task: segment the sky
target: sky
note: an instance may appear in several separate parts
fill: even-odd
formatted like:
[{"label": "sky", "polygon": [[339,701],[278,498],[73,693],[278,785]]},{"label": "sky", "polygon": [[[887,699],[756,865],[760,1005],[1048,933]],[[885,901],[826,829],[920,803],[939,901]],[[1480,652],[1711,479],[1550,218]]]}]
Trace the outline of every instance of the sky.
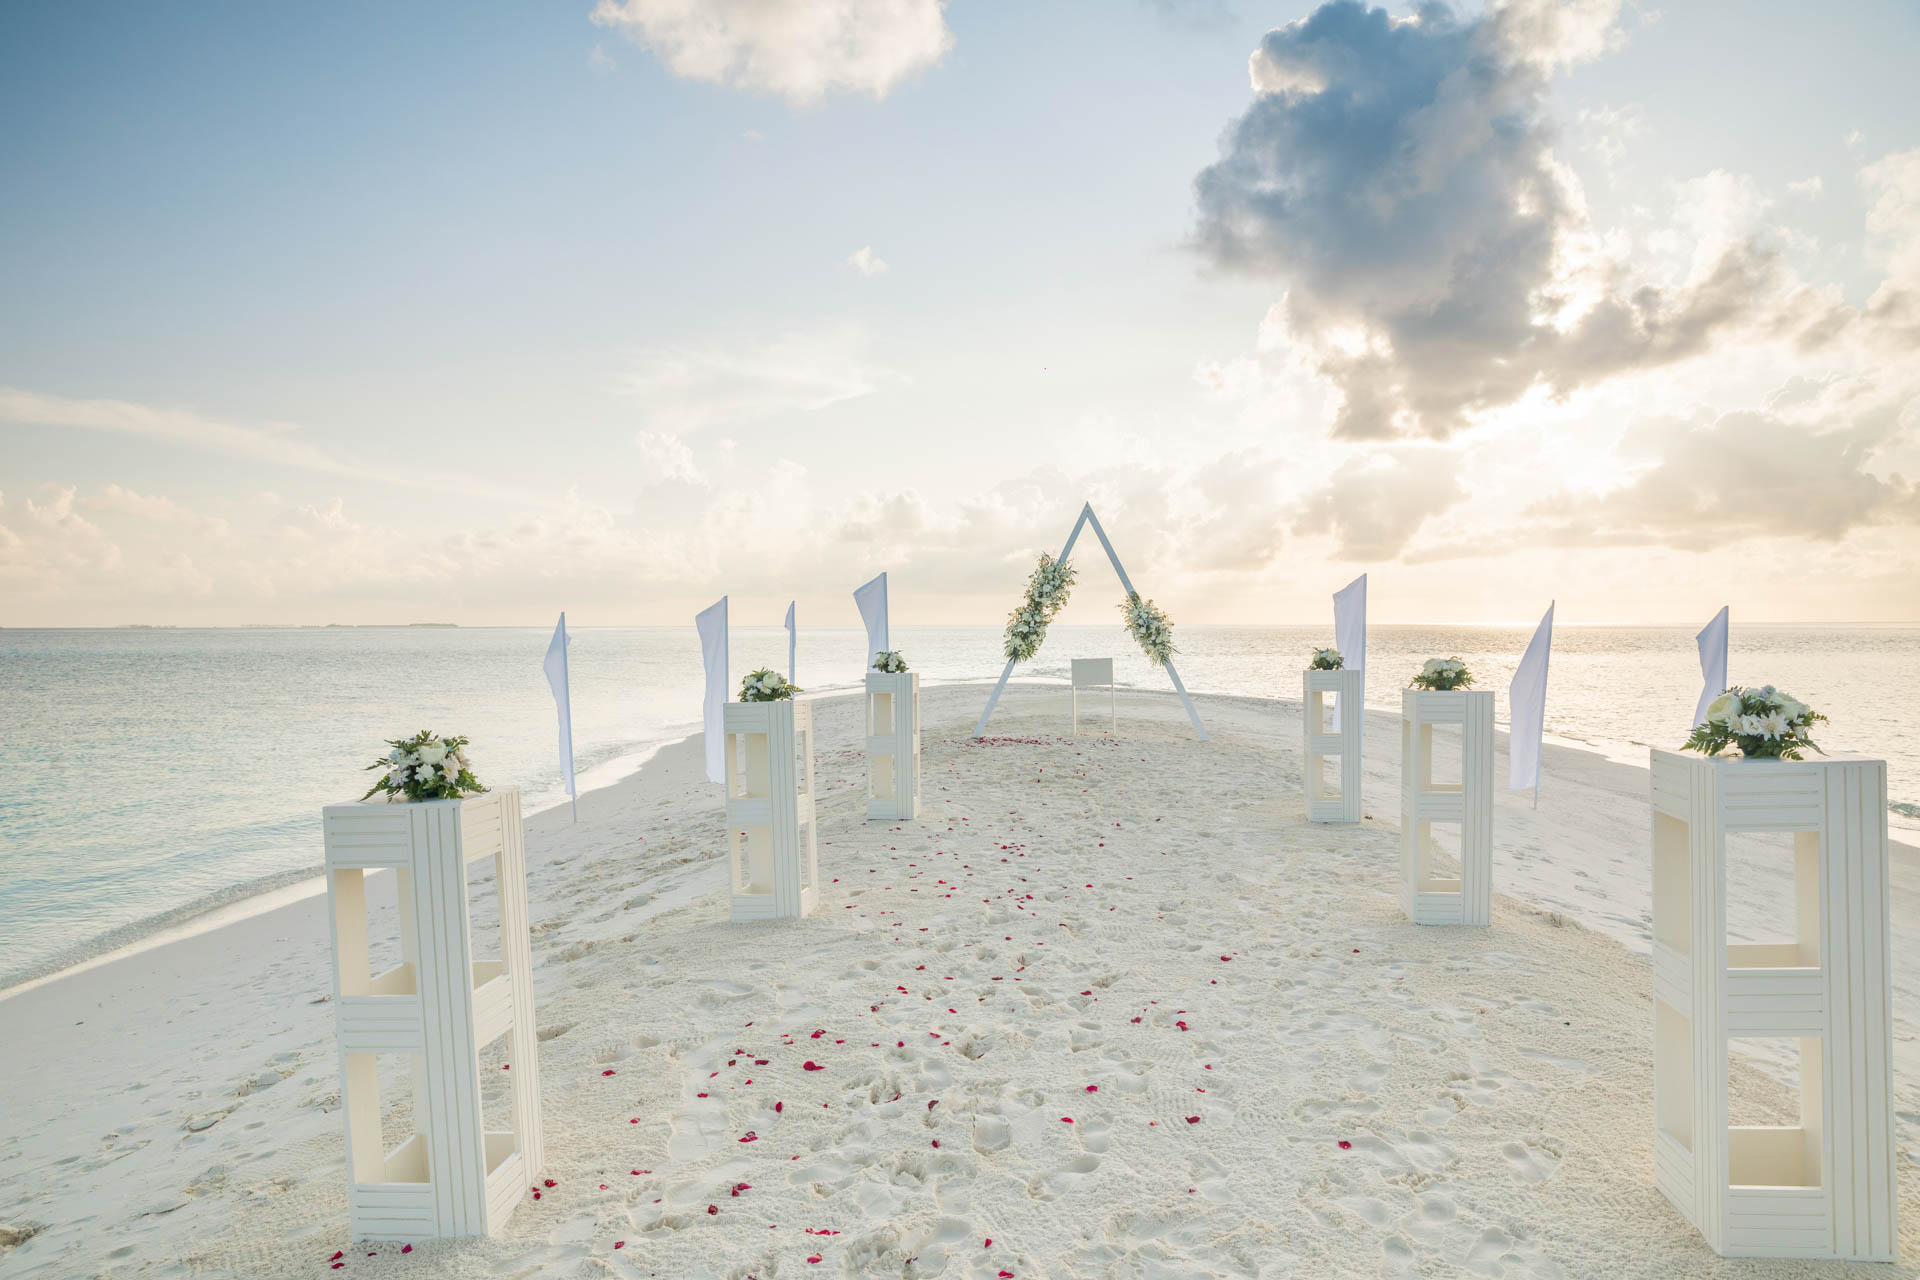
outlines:
[{"label": "sky", "polygon": [[[736,622],[777,624],[790,598],[818,625],[854,625],[852,587],[885,569],[896,623],[999,623],[1090,501],[1137,585],[1180,624],[1326,621],[1331,591],[1365,571],[1377,622],[1530,622],[1554,599],[1563,624],[1700,623],[1726,602],[1748,620],[1920,622],[1920,98],[1920,11],[1907,2],[1631,4],[1613,0],[1381,7],[1196,0],[898,0],[131,6],[78,1],[0,7],[0,626],[388,623],[679,625],[724,592]],[[1069,622],[1115,619],[1112,570],[1087,557]]]}]

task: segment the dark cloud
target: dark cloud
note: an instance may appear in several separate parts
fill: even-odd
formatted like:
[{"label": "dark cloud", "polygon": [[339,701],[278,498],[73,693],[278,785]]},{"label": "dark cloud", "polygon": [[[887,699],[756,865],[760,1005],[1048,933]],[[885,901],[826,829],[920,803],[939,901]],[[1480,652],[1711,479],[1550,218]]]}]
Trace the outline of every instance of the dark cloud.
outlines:
[{"label": "dark cloud", "polygon": [[1609,37],[1617,4],[1515,1],[1469,19],[1432,3],[1401,20],[1351,0],[1332,0],[1304,19],[1267,33],[1249,63],[1257,98],[1223,138],[1221,159],[1197,177],[1197,247],[1217,269],[1282,281],[1287,291],[1279,309],[1290,337],[1344,396],[1334,433],[1353,439],[1448,435],[1476,411],[1509,404],[1538,383],[1563,392],[1620,371],[1679,360],[1704,350],[1716,334],[1756,320],[1760,301],[1781,289],[1784,272],[1776,254],[1751,240],[1736,242],[1682,285],[1630,284],[1593,235],[1576,185],[1554,158],[1546,99],[1555,66],[1599,52]]}]

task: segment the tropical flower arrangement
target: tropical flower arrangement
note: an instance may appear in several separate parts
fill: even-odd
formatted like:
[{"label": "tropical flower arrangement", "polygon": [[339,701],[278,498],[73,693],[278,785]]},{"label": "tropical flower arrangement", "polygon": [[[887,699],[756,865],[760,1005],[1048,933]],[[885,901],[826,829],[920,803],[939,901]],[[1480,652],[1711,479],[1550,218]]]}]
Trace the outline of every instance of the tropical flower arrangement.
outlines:
[{"label": "tropical flower arrangement", "polygon": [[742,702],[768,702],[791,699],[794,695],[804,691],[777,673],[765,667],[749,673],[743,680],[738,700]]},{"label": "tropical flower arrangement", "polygon": [[872,664],[872,669],[887,674],[900,674],[908,671],[908,667],[902,655],[897,651],[881,651],[875,655]]},{"label": "tropical flower arrangement", "polygon": [[1010,614],[1005,634],[1004,652],[1010,660],[1023,661],[1031,659],[1039,650],[1049,623],[1067,602],[1077,573],[1070,565],[1043,553],[1028,581],[1025,598],[1020,606]]},{"label": "tropical flower arrangement", "polygon": [[363,801],[383,792],[389,799],[398,798],[410,802],[456,799],[488,791],[472,773],[465,748],[470,741],[464,737],[441,737],[430,731],[422,731],[410,738],[386,741],[390,751],[365,768],[384,771],[382,777],[361,797]]},{"label": "tropical flower arrangement", "polygon": [[1474,679],[1463,661],[1456,656],[1443,659],[1428,659],[1410,682],[1410,687],[1436,691],[1448,691],[1472,686]]},{"label": "tropical flower arrangement", "polygon": [[1807,734],[1813,724],[1827,722],[1827,717],[1769,684],[1758,688],[1731,687],[1708,705],[1705,723],[1695,728],[1681,748],[1713,755],[1730,746],[1737,746],[1746,757],[1800,760],[1804,748],[1823,753]]},{"label": "tropical flower arrangement", "polygon": [[1143,599],[1137,591],[1130,591],[1126,601],[1120,607],[1124,615],[1128,629],[1147,657],[1157,664],[1167,664],[1176,650],[1172,638],[1172,623],[1165,613],[1150,600]]},{"label": "tropical flower arrangement", "polygon": [[1336,648],[1318,648],[1313,651],[1309,666],[1310,670],[1338,670],[1344,667],[1344,659]]}]

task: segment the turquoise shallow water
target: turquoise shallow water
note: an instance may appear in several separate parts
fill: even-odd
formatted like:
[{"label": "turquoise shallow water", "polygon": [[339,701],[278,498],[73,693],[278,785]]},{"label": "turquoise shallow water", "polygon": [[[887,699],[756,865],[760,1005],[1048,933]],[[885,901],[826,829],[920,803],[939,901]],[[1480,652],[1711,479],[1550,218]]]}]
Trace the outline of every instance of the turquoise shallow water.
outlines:
[{"label": "turquoise shallow water", "polygon": [[[468,734],[483,781],[522,786],[531,809],[560,801],[553,707],[541,669],[548,629],[315,628],[311,629],[0,631],[0,984],[36,974],[205,906],[307,873],[320,862],[319,806],[358,797],[381,739],[425,728]],[[1832,716],[1822,745],[1887,757],[1896,826],[1920,826],[1920,628],[1735,627],[1731,678],[1779,684]],[[1611,747],[1678,744],[1690,719],[1699,684],[1691,630],[1562,627],[1557,633],[1546,722],[1549,733]],[[586,784],[612,779],[657,746],[697,728],[701,671],[692,627],[579,630],[571,650],[577,761]],[[1193,691],[1296,697],[1306,652],[1330,639],[1327,627],[1237,627],[1179,626],[1180,674]],[[1374,627],[1370,632],[1368,703],[1395,708],[1400,684],[1427,656],[1461,655],[1500,699],[1530,635],[1530,628]],[[893,639],[928,683],[993,679],[1000,667],[998,627],[897,627]],[[1064,679],[1071,657],[1113,656],[1121,681],[1148,689],[1167,687],[1118,627],[1058,626],[1019,678]],[[864,635],[850,628],[802,630],[798,677],[810,691],[850,687],[862,672]],[[731,646],[735,678],[755,665],[785,666],[784,630],[736,627]]]}]

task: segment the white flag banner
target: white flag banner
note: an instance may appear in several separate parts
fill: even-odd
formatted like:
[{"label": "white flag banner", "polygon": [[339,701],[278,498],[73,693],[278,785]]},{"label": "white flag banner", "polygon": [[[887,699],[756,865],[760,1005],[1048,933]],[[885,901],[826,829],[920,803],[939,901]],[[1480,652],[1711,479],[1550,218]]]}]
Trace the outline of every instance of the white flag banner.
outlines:
[{"label": "white flag banner", "polygon": [[577,805],[573,746],[571,737],[570,682],[567,651],[570,641],[566,629],[565,616],[562,612],[544,659],[543,668],[557,707],[559,763],[567,794]]},{"label": "white flag banner", "polygon": [[1519,663],[1509,689],[1510,734],[1509,739],[1509,789],[1518,790],[1539,787],[1544,728],[1544,707],[1548,676],[1555,605],[1550,604]]},{"label": "white flag banner", "polygon": [[[1363,573],[1347,586],[1333,595],[1335,648],[1341,654],[1344,668],[1365,671],[1367,575]],[[1340,718],[1345,709],[1341,704],[1345,699],[1336,699],[1332,729],[1337,733],[1340,728]]]},{"label": "white flag banner", "polygon": [[888,616],[887,574],[883,572],[877,577],[856,589],[853,595],[868,632],[868,652],[863,667],[870,666],[875,655],[890,650]]},{"label": "white flag banner", "polygon": [[1728,658],[1729,606],[1724,606],[1696,637],[1703,682],[1703,690],[1697,703],[1694,726],[1698,727],[1706,722],[1707,707],[1728,687]]},{"label": "white flag banner", "polygon": [[789,634],[789,664],[788,683],[797,685],[796,662],[797,639],[795,602],[790,602],[784,624]]},{"label": "white flag banner", "polygon": [[712,782],[725,782],[725,749],[723,720],[729,680],[728,663],[728,597],[724,597],[697,615],[695,620],[700,642],[705,673],[705,691],[703,703],[703,726],[707,775]]}]

